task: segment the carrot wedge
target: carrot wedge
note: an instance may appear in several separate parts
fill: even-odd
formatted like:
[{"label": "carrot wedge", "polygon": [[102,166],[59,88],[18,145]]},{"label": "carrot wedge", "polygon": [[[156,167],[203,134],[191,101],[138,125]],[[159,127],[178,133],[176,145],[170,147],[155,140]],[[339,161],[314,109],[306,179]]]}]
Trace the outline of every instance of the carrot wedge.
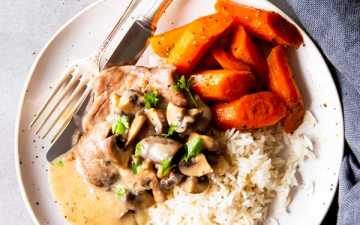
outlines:
[{"label": "carrot wedge", "polygon": [[206,54],[199,62],[197,66],[194,69],[194,71],[201,71],[205,70],[220,69],[221,67],[221,66],[213,56],[212,54]]},{"label": "carrot wedge", "polygon": [[175,44],[179,39],[183,33],[185,29],[185,26],[177,28],[174,29],[161,34],[159,34],[149,38],[150,45],[155,53],[160,56],[166,58],[167,58],[171,50],[175,45]]},{"label": "carrot wedge", "polygon": [[176,66],[179,73],[190,73],[197,64],[202,57],[211,46],[231,25],[233,21],[231,16],[218,13],[214,14],[200,18],[187,25],[184,32],[176,43],[173,49],[169,52],[168,62]]},{"label": "carrot wedge", "polygon": [[232,55],[219,48],[211,50],[212,55],[215,59],[222,67],[224,69],[236,70],[245,71],[251,71],[251,69],[248,65],[232,56]]},{"label": "carrot wedge", "polygon": [[294,80],[292,71],[288,63],[288,59],[282,46],[278,46],[272,49],[267,59],[269,67],[269,86],[270,90],[279,95],[286,102],[289,112],[288,116],[284,119],[283,124],[285,132],[291,133],[296,130],[301,123],[302,123],[305,112],[304,102],[298,87],[295,80]]},{"label": "carrot wedge", "polygon": [[197,95],[206,100],[213,100],[228,101],[236,99],[256,89],[257,83],[254,75],[249,71],[225,70],[208,70],[192,76],[193,83],[192,88]]},{"label": "carrot wedge", "polygon": [[285,117],[287,113],[287,109],[285,104],[283,100],[275,94],[269,91],[265,91],[243,96],[239,99],[228,103],[222,103],[214,105],[212,108],[215,122],[220,128],[225,129],[235,128],[240,129],[249,129],[260,128],[269,126],[274,125],[280,121]]},{"label": "carrot wedge", "polygon": [[232,55],[236,58],[244,62],[252,67],[258,75],[259,79],[264,86],[267,84],[268,78],[268,68],[266,60],[262,52],[257,47],[250,36],[245,30],[242,26],[238,26],[235,30],[233,35],[233,39],[230,48]]},{"label": "carrot wedge", "polygon": [[250,7],[235,3],[231,1],[227,0],[217,0],[215,7],[217,11],[222,13],[229,14],[233,16],[235,22],[240,24],[244,26],[246,30],[250,32],[253,35],[257,37],[265,40],[274,42],[280,45],[298,47],[302,44],[303,40],[302,36],[298,29],[291,23],[275,12],[267,11]]}]

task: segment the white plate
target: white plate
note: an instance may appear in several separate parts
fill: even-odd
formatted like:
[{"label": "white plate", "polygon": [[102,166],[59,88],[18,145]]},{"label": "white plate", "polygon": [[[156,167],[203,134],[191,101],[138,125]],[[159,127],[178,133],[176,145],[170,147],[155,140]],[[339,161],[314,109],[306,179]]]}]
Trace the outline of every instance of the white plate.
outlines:
[{"label": "white plate", "polygon": [[[57,32],[38,56],[29,74],[18,114],[16,137],[16,162],[17,172],[24,200],[34,221],[38,224],[64,225],[66,223],[53,200],[49,188],[47,180],[47,162],[45,156],[44,143],[37,139],[28,128],[30,121],[49,91],[49,86],[57,80],[67,64],[72,60],[86,56],[96,49],[112,27],[127,1],[113,0],[106,0],[97,2],[80,13]],[[315,225],[320,224],[333,198],[337,183],[338,173],[343,152],[343,124],[341,107],[338,95],[331,75],[320,53],[308,36],[303,32],[305,45],[296,50],[290,51],[290,61],[294,68],[296,77],[306,102],[306,106],[315,116],[318,122],[316,126],[304,128],[305,132],[315,143],[317,159],[305,163],[303,174],[305,185],[300,186],[290,207],[290,213],[277,215],[280,224],[287,225]],[[189,1],[175,0],[160,22],[159,31],[164,31],[188,22],[197,17],[213,12],[214,0],[193,0]],[[278,12],[285,16],[280,10],[267,1],[261,0],[238,0],[238,2]],[[314,181],[314,191],[308,190]]]}]

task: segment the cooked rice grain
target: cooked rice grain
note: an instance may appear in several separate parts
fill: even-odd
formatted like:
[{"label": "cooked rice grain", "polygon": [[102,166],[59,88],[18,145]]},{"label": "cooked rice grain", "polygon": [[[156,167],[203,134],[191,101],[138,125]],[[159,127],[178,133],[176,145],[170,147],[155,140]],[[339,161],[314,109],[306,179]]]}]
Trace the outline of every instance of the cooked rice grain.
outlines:
[{"label": "cooked rice grain", "polygon": [[[219,135],[219,139],[227,146],[227,153],[232,160],[232,169],[222,177],[214,174],[210,176],[211,186],[207,192],[200,194],[192,194],[186,193],[179,188],[174,189],[174,197],[161,204],[153,207],[149,210],[150,224],[157,225],[173,225],[182,224],[187,225],[202,224],[206,225],[211,224],[226,224],[253,225],[262,224],[267,218],[269,207],[277,195],[277,201],[286,209],[291,200],[289,194],[292,188],[298,184],[295,175],[300,163],[307,157],[313,157],[313,147],[310,139],[303,135],[288,135],[283,133],[279,127],[258,130],[253,133],[246,133],[240,132],[234,129],[229,130]],[[294,151],[294,154],[289,154],[290,151]],[[295,147],[290,149],[289,146]]]}]

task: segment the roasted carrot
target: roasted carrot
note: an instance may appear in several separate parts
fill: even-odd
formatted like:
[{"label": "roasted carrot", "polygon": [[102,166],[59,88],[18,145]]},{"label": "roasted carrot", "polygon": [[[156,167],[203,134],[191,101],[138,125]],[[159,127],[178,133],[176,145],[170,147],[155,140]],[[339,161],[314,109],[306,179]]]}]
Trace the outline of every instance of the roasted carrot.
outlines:
[{"label": "roasted carrot", "polygon": [[298,47],[302,44],[303,40],[302,36],[298,29],[291,23],[275,12],[267,11],[250,7],[235,3],[231,1],[227,0],[217,0],[215,7],[217,11],[225,14],[229,14],[233,17],[235,22],[240,24],[244,26],[247,31],[256,36],[267,41],[271,41],[281,45]]},{"label": "roasted carrot", "polygon": [[[198,63],[198,64],[195,69],[197,71],[215,69],[220,69],[225,67],[221,67],[223,66],[219,64],[218,60],[216,60],[212,52],[213,49],[209,49]],[[217,46],[215,48],[219,49],[223,48],[227,48],[228,45],[229,47],[230,41],[230,32],[227,32],[222,38],[216,41],[213,45],[213,46]],[[228,30],[231,31],[231,29]]]},{"label": "roasted carrot", "polygon": [[173,49],[169,52],[168,62],[175,65],[179,73],[187,73],[191,72],[196,65],[206,52],[219,37],[225,32],[226,32],[231,25],[233,20],[231,16],[226,15],[218,13],[214,14],[200,18],[187,25],[184,32],[176,43]]},{"label": "roasted carrot", "polygon": [[256,89],[257,83],[254,75],[249,71],[225,70],[207,70],[209,71],[204,71],[192,76],[192,87],[195,93],[205,100],[213,100],[228,101],[236,99]]},{"label": "roasted carrot", "polygon": [[246,95],[237,100],[227,103],[222,103],[214,105],[212,109],[215,121],[218,126],[223,129],[235,128],[240,129],[249,129],[260,128],[269,126],[274,125],[280,121],[285,117],[287,113],[287,109],[285,104],[283,100],[275,94],[268,91]]},{"label": "roasted carrot", "polygon": [[282,46],[278,46],[272,49],[267,59],[269,67],[269,89],[281,97],[282,97],[286,104],[288,108],[289,112],[288,116],[284,119],[283,124],[285,132],[291,133],[296,130],[301,123],[302,123],[305,112],[303,99],[300,92],[295,80],[294,80],[292,71],[290,67],[284,50]]},{"label": "roasted carrot", "polygon": [[234,57],[244,62],[252,67],[257,74],[259,79],[264,87],[267,83],[268,79],[268,68],[266,60],[262,52],[257,47],[250,36],[240,24],[235,30],[233,35],[233,39],[230,48],[231,52]]},{"label": "roasted carrot", "polygon": [[199,62],[195,69],[193,69],[199,71],[203,70],[218,69],[222,68],[221,67],[221,66],[216,60],[213,56],[212,54],[206,54]]},{"label": "roasted carrot", "polygon": [[215,60],[221,65],[223,69],[237,70],[246,71],[251,71],[251,68],[246,64],[240,60],[237,59],[230,54],[226,52],[222,49],[218,48],[214,49],[213,49],[211,53]]},{"label": "roasted carrot", "polygon": [[167,58],[171,50],[175,45],[175,44],[179,39],[183,33],[185,29],[185,26],[177,28],[176,28],[167,32],[160,34],[154,36],[150,38],[149,39],[150,44],[154,52],[158,55],[162,57]]}]

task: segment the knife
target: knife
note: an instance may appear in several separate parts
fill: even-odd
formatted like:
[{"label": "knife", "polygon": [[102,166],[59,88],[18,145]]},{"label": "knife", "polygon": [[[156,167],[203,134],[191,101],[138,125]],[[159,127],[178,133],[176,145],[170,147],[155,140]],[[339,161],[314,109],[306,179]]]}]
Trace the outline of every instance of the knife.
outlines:
[{"label": "knife", "polygon": [[[107,39],[101,49],[102,54],[100,56],[99,65],[101,70],[114,66],[128,65],[136,63],[146,48],[148,43],[148,38],[152,36],[156,30],[156,25],[161,16],[169,5],[171,4],[172,0],[138,0],[132,2],[130,10],[132,11],[123,24],[115,26],[111,33],[111,40]],[[75,123],[73,118],[65,130],[50,148],[46,155],[47,160],[50,162],[52,161],[72,148],[72,136],[78,127]],[[86,102],[74,117],[82,117],[84,113],[86,105]],[[138,11],[138,15],[136,15],[136,11]]]}]

